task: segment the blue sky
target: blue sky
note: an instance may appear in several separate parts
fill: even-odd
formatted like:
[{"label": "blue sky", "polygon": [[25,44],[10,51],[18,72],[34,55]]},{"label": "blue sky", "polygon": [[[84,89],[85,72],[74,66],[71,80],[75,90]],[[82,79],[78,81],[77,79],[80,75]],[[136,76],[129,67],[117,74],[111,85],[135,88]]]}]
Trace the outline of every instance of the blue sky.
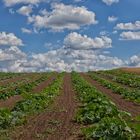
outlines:
[{"label": "blue sky", "polygon": [[96,70],[101,69],[109,69],[117,67],[129,66],[140,67],[140,16],[140,0],[131,1],[133,0],[19,0],[2,0],[0,3],[0,71],[15,71],[19,72],[24,71],[69,71],[73,70],[80,71]]}]

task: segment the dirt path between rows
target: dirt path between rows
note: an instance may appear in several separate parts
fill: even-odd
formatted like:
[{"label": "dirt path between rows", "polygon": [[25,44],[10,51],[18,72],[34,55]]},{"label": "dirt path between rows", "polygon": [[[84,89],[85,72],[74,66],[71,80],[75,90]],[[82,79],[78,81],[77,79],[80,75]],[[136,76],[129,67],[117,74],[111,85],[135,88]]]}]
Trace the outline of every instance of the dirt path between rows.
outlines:
[{"label": "dirt path between rows", "polygon": [[135,116],[140,115],[140,105],[138,105],[132,102],[126,100],[122,98],[122,96],[118,94],[113,93],[112,90],[106,88],[101,85],[96,81],[92,79],[86,74],[82,73],[81,76],[85,78],[85,79],[99,90],[106,95],[115,103],[118,108],[125,111],[130,112],[132,116]]},{"label": "dirt path between rows", "polygon": [[78,126],[72,121],[76,110],[77,105],[77,101],[75,99],[75,94],[73,90],[72,91],[71,76],[70,74],[66,74],[64,78],[64,82],[62,92],[56,99],[55,101],[49,109],[46,109],[46,111],[40,114],[29,120],[29,122],[20,130],[20,134],[16,133],[16,137],[14,136],[13,140],[78,140],[78,139],[74,137],[77,137],[76,131],[77,133],[78,131],[79,126]]},{"label": "dirt path between rows", "polygon": [[18,95],[14,95],[16,96],[13,96],[5,100],[0,100],[0,108],[7,108],[11,109],[15,106],[16,102],[21,101],[23,99],[22,96]]}]

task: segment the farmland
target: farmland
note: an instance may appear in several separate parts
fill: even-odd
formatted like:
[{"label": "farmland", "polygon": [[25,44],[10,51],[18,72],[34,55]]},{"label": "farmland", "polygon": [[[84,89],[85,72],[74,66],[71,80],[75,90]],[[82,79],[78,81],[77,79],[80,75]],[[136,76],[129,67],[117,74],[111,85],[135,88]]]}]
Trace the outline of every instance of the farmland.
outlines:
[{"label": "farmland", "polygon": [[124,69],[115,69],[113,70],[101,71],[82,73],[75,72],[67,73],[64,72],[60,73],[55,72],[41,73],[0,73],[0,140],[85,140],[124,140],[140,140],[140,76],[138,72],[129,71]]}]

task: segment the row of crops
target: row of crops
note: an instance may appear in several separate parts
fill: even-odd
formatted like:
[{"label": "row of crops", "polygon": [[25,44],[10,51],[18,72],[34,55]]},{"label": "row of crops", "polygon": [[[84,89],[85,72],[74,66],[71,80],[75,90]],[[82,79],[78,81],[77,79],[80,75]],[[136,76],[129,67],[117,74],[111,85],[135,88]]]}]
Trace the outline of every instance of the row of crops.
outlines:
[{"label": "row of crops", "polygon": [[140,90],[136,89],[131,89],[126,87],[122,85],[120,85],[114,82],[111,82],[111,81],[101,77],[99,73],[98,74],[96,73],[89,72],[89,74],[91,77],[92,78],[97,81],[102,85],[107,88],[112,90],[114,93],[119,94],[126,99],[139,103],[140,103]]},{"label": "row of crops", "polygon": [[[27,120],[27,117],[34,114],[38,113],[42,111],[47,107],[48,107],[50,103],[54,100],[55,97],[59,95],[63,83],[63,79],[64,75],[62,72],[62,74],[58,74],[57,77],[49,86],[44,89],[39,93],[26,92],[23,95],[23,100],[20,101],[15,104],[14,108],[10,109],[12,110],[6,108],[0,109],[0,135],[3,135],[4,130],[8,129],[12,127],[24,124]],[[23,91],[27,91],[26,88],[28,87],[25,87],[21,90]],[[29,90],[31,88],[30,86]]]},{"label": "row of crops", "polygon": [[29,81],[31,79],[27,78],[25,78],[19,81],[18,80],[14,82],[8,83],[9,84],[0,85],[0,92],[1,92],[7,89],[8,88],[12,88],[13,86],[13,88],[23,83],[25,83]]},{"label": "row of crops", "polygon": [[97,89],[89,84],[89,83],[82,78],[79,74],[73,72],[72,77],[73,85],[77,93],[77,96],[82,104],[76,115],[75,119],[77,123],[83,124],[83,127],[82,132],[85,138],[85,139],[89,139],[112,140],[124,140],[135,139],[138,137],[135,131],[136,130],[131,129],[127,123],[128,122],[124,119],[130,117],[128,113],[118,110],[114,103],[113,103]]},{"label": "row of crops", "polygon": [[3,80],[8,79],[22,75],[24,74],[22,73],[10,73],[0,72],[0,80]]},{"label": "row of crops", "polygon": [[39,74],[38,76],[38,74],[34,75],[33,74],[31,75],[23,75],[19,77],[21,79],[17,80],[16,77],[14,80],[14,77],[12,82],[8,82],[0,85],[0,93],[5,93],[6,90],[11,90],[17,88],[15,87],[19,87],[25,84],[25,83],[29,83],[35,81],[37,79],[38,79],[43,76],[43,74]]},{"label": "row of crops", "polygon": [[11,84],[12,86],[12,87],[7,85],[7,88],[4,88],[4,89],[0,91],[1,92],[0,96],[0,100],[1,99],[5,100],[12,96],[17,95],[19,95],[27,93],[29,94],[29,92],[31,92],[33,87],[37,86],[38,84],[46,80],[46,78],[47,80],[50,75],[51,77],[51,73],[47,73],[49,74],[43,74],[31,81],[24,80],[22,81],[18,81]]},{"label": "row of crops", "polygon": [[135,74],[126,72],[119,70],[112,70],[108,71],[100,71],[95,73],[103,75],[113,80],[114,81],[128,86],[131,87],[135,88],[140,89],[140,76]]},{"label": "row of crops", "polygon": [[[123,111],[119,110],[113,102],[101,92],[96,88],[88,82],[78,73],[72,72],[72,82],[74,90],[76,91],[77,97],[79,99],[80,105],[74,118],[75,122],[81,126],[82,126],[82,138],[89,140],[95,139],[104,140],[132,140],[132,139],[136,140],[140,138],[140,130],[139,125],[136,125],[137,121],[139,122],[140,119],[132,118],[131,114]],[[13,83],[13,88],[9,89],[8,87],[3,90],[4,92],[0,95],[0,99],[5,100],[12,96],[17,95],[21,95],[23,99],[16,103],[12,109],[4,108],[0,108],[0,138],[6,135],[6,139],[9,133],[8,130],[17,126],[25,124],[27,121],[29,116],[42,112],[44,109],[48,108],[53,101],[55,101],[55,97],[59,95],[63,84],[64,73],[43,73],[37,76],[29,82],[28,79],[19,82],[21,84],[16,84],[17,82]],[[97,73],[89,72],[88,75],[92,78],[97,81],[102,85],[110,89],[116,93],[121,95],[125,98],[136,102],[140,102],[140,96],[138,88],[135,90],[123,87],[114,82],[113,82],[101,77],[102,73],[98,72]],[[34,93],[33,89],[42,82],[47,80],[50,76],[54,76],[55,78],[50,85],[46,87],[41,91],[37,93]]]}]

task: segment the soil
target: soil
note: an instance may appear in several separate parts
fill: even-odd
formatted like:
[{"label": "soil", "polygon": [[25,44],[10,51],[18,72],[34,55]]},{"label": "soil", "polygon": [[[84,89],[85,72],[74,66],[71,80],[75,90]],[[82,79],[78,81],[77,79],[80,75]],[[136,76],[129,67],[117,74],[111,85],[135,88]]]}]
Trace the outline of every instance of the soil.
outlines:
[{"label": "soil", "polygon": [[16,96],[13,96],[5,100],[1,100],[0,103],[0,108],[7,108],[12,109],[18,101],[21,101],[23,99],[22,96],[18,95],[14,95]]},{"label": "soil", "polygon": [[55,100],[55,101],[50,108],[45,110],[46,111],[32,118],[20,129],[19,130],[20,133],[17,133],[15,134],[13,139],[16,140],[61,140],[78,140],[78,136],[77,138],[79,131],[79,127],[75,122],[74,124],[73,118],[78,104],[75,98],[75,94],[72,88],[71,80],[71,76],[70,74],[66,74],[64,78],[64,80],[63,87],[61,92],[62,92]]},{"label": "soil", "polygon": [[92,79],[86,74],[82,73],[81,76],[85,78],[85,79],[99,90],[104,94],[108,96],[116,105],[120,110],[126,111],[130,113],[131,113],[131,115],[135,117],[135,116],[140,115],[140,105],[137,104],[124,99],[123,99],[121,95],[113,93],[112,90],[106,88],[101,85],[96,81]]},{"label": "soil", "polygon": [[128,72],[133,72],[131,73],[139,74],[140,76],[140,68],[121,68],[121,70]]}]

